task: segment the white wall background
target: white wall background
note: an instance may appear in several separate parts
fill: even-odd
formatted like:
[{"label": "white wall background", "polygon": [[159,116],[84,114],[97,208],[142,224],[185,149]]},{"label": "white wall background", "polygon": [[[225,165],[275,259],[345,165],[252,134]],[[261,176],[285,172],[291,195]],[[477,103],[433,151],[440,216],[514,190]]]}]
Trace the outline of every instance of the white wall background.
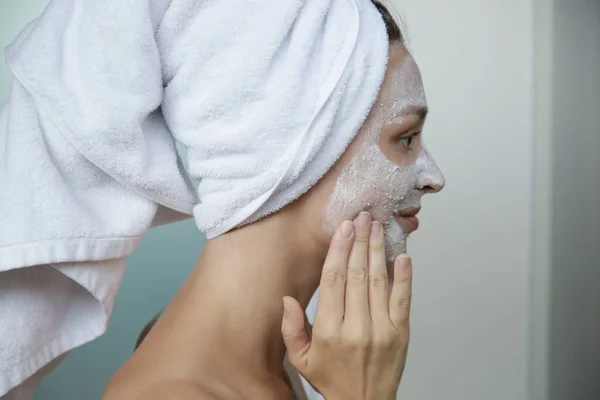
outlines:
[{"label": "white wall background", "polygon": [[415,274],[411,345],[408,364],[399,393],[399,399],[432,400],[521,400],[527,398],[528,376],[528,322],[532,193],[533,117],[533,2],[520,0],[457,0],[446,2],[434,0],[394,0],[406,23],[410,46],[422,71],[431,111],[425,130],[425,140],[447,178],[447,187],[441,194],[424,198],[422,226],[409,243],[409,251],[414,258]]}]

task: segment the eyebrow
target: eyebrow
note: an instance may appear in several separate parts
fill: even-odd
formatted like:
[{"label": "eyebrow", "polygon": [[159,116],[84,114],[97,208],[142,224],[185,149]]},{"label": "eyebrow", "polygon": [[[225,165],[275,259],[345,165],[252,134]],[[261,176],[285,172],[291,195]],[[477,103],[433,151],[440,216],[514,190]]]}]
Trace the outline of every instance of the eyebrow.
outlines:
[{"label": "eyebrow", "polygon": [[417,115],[420,119],[424,120],[427,116],[429,110],[427,106],[419,105],[411,105],[404,108],[401,114],[402,116],[413,115]]}]

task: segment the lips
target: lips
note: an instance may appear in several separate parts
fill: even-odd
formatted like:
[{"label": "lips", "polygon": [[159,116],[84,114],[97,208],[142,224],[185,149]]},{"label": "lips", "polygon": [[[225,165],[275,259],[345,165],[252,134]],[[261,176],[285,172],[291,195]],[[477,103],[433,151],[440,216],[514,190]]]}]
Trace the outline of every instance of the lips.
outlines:
[{"label": "lips", "polygon": [[420,212],[420,207],[416,208],[411,208],[402,210],[398,212],[394,215],[396,219],[406,233],[410,233],[416,231],[419,226],[419,221],[416,215]]}]

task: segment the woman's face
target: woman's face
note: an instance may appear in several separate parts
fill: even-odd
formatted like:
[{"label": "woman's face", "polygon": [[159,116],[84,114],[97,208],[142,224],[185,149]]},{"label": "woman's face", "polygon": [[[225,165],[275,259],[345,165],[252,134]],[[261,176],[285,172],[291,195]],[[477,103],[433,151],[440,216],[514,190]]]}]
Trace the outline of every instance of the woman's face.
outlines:
[{"label": "woman's face", "polygon": [[417,64],[402,44],[391,45],[387,71],[378,97],[368,117],[357,136],[335,166],[324,179],[327,189],[322,191],[326,200],[321,199],[324,231],[328,240],[340,223],[347,219],[352,219],[361,211],[367,211],[384,226],[387,240],[386,253],[391,261],[399,254],[406,252],[406,237],[419,227],[416,215],[420,208],[420,199],[426,193],[438,192],[444,187],[444,178],[424,144],[422,131],[427,113],[427,105],[422,80]]}]

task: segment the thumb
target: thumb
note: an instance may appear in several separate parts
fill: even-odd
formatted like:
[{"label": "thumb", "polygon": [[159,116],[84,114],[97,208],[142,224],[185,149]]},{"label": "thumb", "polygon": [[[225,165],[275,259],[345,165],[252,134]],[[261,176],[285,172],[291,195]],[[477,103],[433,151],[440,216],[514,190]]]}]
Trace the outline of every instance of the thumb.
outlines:
[{"label": "thumb", "polygon": [[298,301],[292,297],[285,296],[283,299],[284,310],[281,330],[286,347],[288,351],[288,358],[291,364],[301,373],[306,365],[305,357],[310,347],[310,341],[308,337],[306,329],[304,312]]}]

